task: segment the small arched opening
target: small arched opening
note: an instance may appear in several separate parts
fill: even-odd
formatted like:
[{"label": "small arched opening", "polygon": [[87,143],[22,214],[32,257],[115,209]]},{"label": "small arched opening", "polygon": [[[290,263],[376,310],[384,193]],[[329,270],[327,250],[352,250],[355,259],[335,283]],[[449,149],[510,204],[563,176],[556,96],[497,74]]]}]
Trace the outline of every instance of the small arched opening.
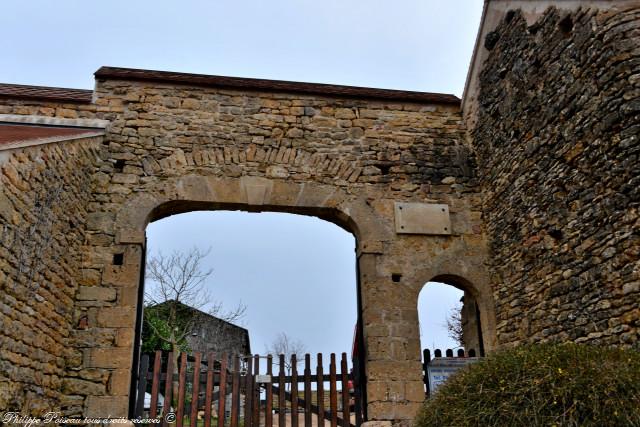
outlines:
[{"label": "small arched opening", "polygon": [[462,349],[468,354],[481,356],[485,355],[487,340],[484,334],[491,322],[487,321],[488,313],[482,313],[483,300],[479,291],[471,282],[459,276],[453,275],[437,275],[427,282],[421,290],[418,299],[418,309],[420,328],[421,348],[433,351],[437,349],[445,350],[450,349],[456,351]]}]

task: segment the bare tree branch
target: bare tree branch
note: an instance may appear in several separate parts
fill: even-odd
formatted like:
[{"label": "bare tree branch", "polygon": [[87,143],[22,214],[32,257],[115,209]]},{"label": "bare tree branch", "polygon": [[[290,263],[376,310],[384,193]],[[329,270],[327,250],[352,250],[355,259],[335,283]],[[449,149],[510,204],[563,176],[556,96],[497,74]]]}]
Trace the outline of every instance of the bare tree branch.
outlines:
[{"label": "bare tree branch", "polygon": [[460,346],[463,346],[463,333],[462,316],[462,312],[463,306],[461,302],[455,305],[457,306],[452,307],[446,319],[446,325],[448,336],[453,340]]},{"label": "bare tree branch", "polygon": [[276,356],[281,354],[285,355],[285,367],[289,372],[292,367],[291,360],[291,356],[295,355],[298,362],[304,361],[304,355],[306,352],[306,347],[302,341],[293,339],[283,332],[280,332],[271,344],[266,347],[266,353]]}]

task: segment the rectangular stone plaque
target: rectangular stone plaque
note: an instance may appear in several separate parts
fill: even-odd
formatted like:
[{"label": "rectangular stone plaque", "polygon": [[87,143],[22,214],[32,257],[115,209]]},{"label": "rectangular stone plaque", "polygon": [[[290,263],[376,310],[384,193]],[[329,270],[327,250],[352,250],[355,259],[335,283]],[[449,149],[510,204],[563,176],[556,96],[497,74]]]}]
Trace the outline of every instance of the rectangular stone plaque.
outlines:
[{"label": "rectangular stone plaque", "polygon": [[448,205],[444,204],[413,203],[395,202],[395,223],[396,233],[401,234],[447,235],[451,235],[451,224]]},{"label": "rectangular stone plaque", "polygon": [[258,383],[271,383],[271,376],[269,375],[256,375],[255,377],[255,381]]}]

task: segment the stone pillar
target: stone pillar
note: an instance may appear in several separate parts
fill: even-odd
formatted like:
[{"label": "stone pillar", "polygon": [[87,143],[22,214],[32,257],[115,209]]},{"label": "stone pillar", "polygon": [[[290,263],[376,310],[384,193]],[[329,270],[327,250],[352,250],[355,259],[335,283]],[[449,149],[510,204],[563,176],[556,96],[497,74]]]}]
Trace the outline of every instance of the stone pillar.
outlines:
[{"label": "stone pillar", "polygon": [[394,281],[391,275],[385,277],[380,274],[378,267],[384,256],[380,254],[362,253],[359,258],[366,358],[368,416],[370,420],[377,421],[391,420],[395,422],[409,421],[414,417],[424,399],[424,393],[420,360],[415,357],[420,354],[417,309],[409,288],[400,283]]},{"label": "stone pillar", "polygon": [[116,304],[109,307],[99,307],[95,314],[94,325],[101,330],[109,330],[115,333],[114,345],[107,347],[92,347],[84,350],[84,367],[108,371],[109,379],[107,385],[106,395],[101,396],[97,395],[90,396],[86,399],[84,415],[88,417],[127,417],[132,374],[137,305],[142,302],[138,300],[144,241],[144,234],[140,235],[124,235],[120,233],[117,240],[118,245],[114,247],[122,256],[122,263],[118,265],[106,265],[102,273],[102,287],[115,289],[117,294]]},{"label": "stone pillar", "polygon": [[469,291],[464,291],[463,304],[461,311],[462,335],[464,350],[474,349],[477,355],[480,355],[480,348],[481,350],[479,331],[480,329],[478,308],[475,299]]}]

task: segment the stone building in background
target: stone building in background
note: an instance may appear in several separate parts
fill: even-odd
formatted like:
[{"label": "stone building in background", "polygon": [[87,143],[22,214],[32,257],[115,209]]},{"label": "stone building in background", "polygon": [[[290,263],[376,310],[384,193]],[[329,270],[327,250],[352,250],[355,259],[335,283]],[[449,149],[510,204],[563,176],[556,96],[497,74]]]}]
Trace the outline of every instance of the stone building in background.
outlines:
[{"label": "stone building in background", "polygon": [[[230,356],[251,356],[250,338],[248,330],[212,315],[179,302],[177,311],[188,327],[188,331],[185,338],[190,352],[199,352],[204,355],[213,352],[219,356],[225,353]],[[162,311],[164,305],[174,302],[165,302],[153,306],[145,307],[143,316],[153,316],[158,310]],[[153,333],[144,321],[142,336],[143,340]]]}]

